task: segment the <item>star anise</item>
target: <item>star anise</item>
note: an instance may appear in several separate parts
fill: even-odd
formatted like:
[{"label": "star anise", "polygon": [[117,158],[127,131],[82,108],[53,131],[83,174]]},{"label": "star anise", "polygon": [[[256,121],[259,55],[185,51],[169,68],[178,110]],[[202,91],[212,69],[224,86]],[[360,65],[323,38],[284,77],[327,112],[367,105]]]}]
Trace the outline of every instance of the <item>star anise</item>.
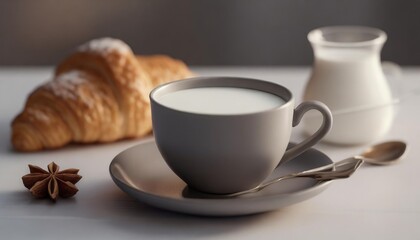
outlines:
[{"label": "star anise", "polygon": [[37,198],[43,198],[49,196],[52,200],[56,200],[58,196],[65,198],[74,196],[77,193],[78,189],[75,185],[83,176],[78,175],[79,170],[74,168],[59,171],[59,166],[53,162],[48,165],[48,171],[45,170],[37,166],[29,165],[30,174],[24,175],[22,179],[24,186],[29,189],[33,196]]}]

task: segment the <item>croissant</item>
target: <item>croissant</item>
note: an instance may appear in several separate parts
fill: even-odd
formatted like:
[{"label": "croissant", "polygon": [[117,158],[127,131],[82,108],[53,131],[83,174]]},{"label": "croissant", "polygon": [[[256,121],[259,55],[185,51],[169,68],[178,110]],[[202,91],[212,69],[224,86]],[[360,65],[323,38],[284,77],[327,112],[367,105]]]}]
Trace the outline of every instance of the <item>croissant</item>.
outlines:
[{"label": "croissant", "polygon": [[141,137],[152,131],[150,104],[148,95],[152,88],[163,83],[192,76],[191,72],[183,62],[163,55],[149,56],[135,56],[129,46],[120,40],[108,38],[104,38],[91,41],[81,46],[72,54],[56,67],[54,78],[36,89],[29,95],[23,111],[13,120],[11,141],[14,148],[19,151],[36,151],[44,149],[52,149],[61,147],[71,142],[79,143],[110,142],[125,138]]}]

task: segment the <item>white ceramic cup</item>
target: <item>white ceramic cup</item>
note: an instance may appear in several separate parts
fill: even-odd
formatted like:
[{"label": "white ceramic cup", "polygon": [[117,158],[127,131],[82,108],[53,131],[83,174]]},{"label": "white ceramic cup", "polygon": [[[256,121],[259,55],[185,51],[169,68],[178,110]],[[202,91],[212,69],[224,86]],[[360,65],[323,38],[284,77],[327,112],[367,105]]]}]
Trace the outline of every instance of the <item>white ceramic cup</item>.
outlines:
[{"label": "white ceramic cup", "polygon": [[[163,84],[155,89],[150,93],[154,134],[158,148],[169,167],[192,188],[209,193],[224,194],[241,191],[255,187],[268,177],[276,167],[300,154],[312,146],[328,133],[332,125],[332,116],[328,108],[323,103],[312,101],[304,102],[295,108],[292,93],[286,88],[277,84],[253,79],[229,77],[200,77]],[[241,114],[204,114],[182,111],[165,106],[159,102],[160,97],[170,93],[186,89],[203,87],[230,87],[251,89],[271,93],[283,99],[286,103],[273,109],[253,113]],[[286,151],[290,139],[292,127],[298,125],[303,115],[312,108],[322,113],[324,119],[318,131],[299,144]]]}]

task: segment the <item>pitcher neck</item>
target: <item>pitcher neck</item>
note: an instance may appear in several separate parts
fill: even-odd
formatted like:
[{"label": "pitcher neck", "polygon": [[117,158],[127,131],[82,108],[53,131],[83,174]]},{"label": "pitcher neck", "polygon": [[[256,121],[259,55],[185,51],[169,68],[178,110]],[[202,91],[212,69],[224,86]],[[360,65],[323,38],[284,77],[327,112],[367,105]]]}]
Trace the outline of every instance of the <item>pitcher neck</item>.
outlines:
[{"label": "pitcher neck", "polygon": [[377,46],[365,47],[341,48],[330,47],[322,46],[313,46],[314,55],[315,61],[319,59],[327,60],[346,61],[354,61],[370,59],[370,60],[380,62],[380,56],[382,45],[375,45]]},{"label": "pitcher neck", "polygon": [[355,26],[335,26],[331,27],[326,27],[313,30],[308,35],[308,39],[314,51],[315,58],[328,58],[330,57],[335,58],[350,59],[365,58],[367,57],[380,59],[380,51],[387,38],[386,33],[379,29],[367,27]]}]

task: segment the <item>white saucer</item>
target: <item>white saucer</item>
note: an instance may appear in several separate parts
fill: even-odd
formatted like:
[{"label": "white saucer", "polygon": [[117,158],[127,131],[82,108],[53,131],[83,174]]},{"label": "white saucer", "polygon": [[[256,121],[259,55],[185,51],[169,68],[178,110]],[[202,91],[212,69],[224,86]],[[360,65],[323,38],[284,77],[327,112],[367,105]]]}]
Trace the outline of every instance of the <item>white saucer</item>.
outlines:
[{"label": "white saucer", "polygon": [[[131,196],[143,202],[156,207],[168,210],[196,215],[217,216],[229,216],[250,214],[274,210],[297,203],[310,198],[322,192],[329,185],[330,181],[319,182],[309,178],[291,179],[268,187],[259,192],[234,198],[210,198],[189,189],[183,181],[171,171],[161,156],[153,139],[151,139],[121,152],[112,161],[109,168],[111,176],[118,187]],[[309,149],[305,153],[281,166],[280,169],[275,170],[270,178],[304,170],[332,163],[329,157],[316,149]]]}]

